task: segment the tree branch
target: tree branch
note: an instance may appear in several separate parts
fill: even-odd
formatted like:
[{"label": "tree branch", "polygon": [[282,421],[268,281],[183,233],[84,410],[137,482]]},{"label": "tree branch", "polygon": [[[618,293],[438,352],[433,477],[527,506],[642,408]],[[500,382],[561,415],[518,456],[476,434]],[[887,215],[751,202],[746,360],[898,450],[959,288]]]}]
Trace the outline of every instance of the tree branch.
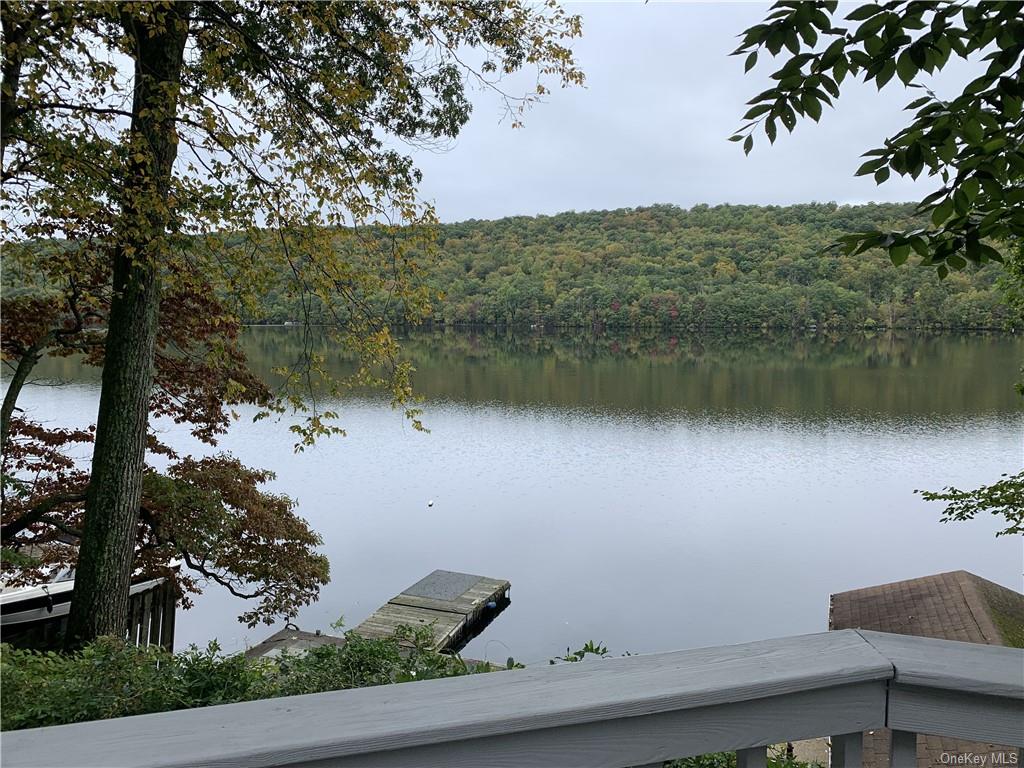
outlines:
[{"label": "tree branch", "polygon": [[150,509],[143,506],[140,509],[140,519],[149,525],[154,537],[158,543],[162,541],[172,545],[187,567],[225,587],[231,594],[239,598],[248,599],[262,596],[271,590],[271,585],[267,585],[250,593],[243,592],[236,588],[231,581],[215,571],[211,570],[201,561],[196,561],[190,553],[176,541],[173,536],[165,535],[160,529],[156,517]]},{"label": "tree branch", "polygon": [[14,374],[11,379],[0,410],[0,454],[5,454],[10,430],[10,422],[19,396],[31,371],[42,356],[42,347],[38,342],[29,346],[18,359]]},{"label": "tree branch", "polygon": [[86,493],[82,492],[56,494],[45,498],[16,519],[0,527],[0,541],[6,544],[11,538],[32,525],[39,522],[45,522],[59,528],[64,528],[51,519],[47,519],[50,513],[59,507],[67,504],[85,501]]}]

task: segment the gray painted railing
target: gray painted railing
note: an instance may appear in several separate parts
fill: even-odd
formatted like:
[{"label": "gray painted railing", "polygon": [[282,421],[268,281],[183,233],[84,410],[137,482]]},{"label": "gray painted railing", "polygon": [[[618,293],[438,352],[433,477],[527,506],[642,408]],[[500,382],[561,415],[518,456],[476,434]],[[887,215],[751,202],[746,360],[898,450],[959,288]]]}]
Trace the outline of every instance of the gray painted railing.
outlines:
[{"label": "gray painted railing", "polygon": [[7,733],[2,738],[3,766],[161,766],[170,768],[291,766],[457,768],[477,767],[616,768],[656,765],[669,758],[737,749],[739,768],[763,768],[766,744],[833,735],[833,766],[859,767],[862,731],[893,727],[892,768],[915,768],[914,732],[1018,746],[1024,745],[1024,650],[853,630],[846,630],[738,645],[604,660],[293,697]]}]

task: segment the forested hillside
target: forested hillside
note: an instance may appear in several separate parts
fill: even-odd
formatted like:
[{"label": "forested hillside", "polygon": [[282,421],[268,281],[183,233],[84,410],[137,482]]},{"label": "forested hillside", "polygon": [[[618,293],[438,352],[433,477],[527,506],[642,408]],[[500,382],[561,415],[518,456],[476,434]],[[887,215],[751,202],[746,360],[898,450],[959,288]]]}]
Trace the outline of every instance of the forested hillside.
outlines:
[{"label": "forested hillside", "polygon": [[[697,206],[689,210],[667,206],[463,222],[439,226],[436,258],[425,265],[423,279],[441,298],[433,303],[435,322],[531,325],[635,327],[654,325],[680,327],[750,327],[939,326],[964,328],[1003,327],[1008,319],[996,284],[998,265],[966,270],[940,281],[933,269],[893,266],[882,251],[851,257],[823,250],[841,234],[873,228],[912,226],[912,205],[862,205],[810,204],[786,207],[732,206]],[[268,294],[262,323],[296,320],[300,313],[282,294]]]},{"label": "forested hillside", "polygon": [[[669,205],[439,225],[432,257],[416,253],[421,279],[433,296],[433,323],[593,328],[803,328],[894,327],[1003,328],[1009,324],[1009,309],[1001,302],[998,265],[967,269],[940,280],[932,268],[894,267],[884,252],[874,250],[853,258],[827,248],[842,234],[874,228],[914,227],[913,206],[889,204],[854,206],[811,204],[786,207],[734,206],[697,206],[688,210]],[[246,320],[253,323],[300,322],[306,315],[286,273],[277,288],[267,288],[256,311],[249,310]],[[25,265],[4,264],[4,296],[43,291]],[[401,314],[380,295],[362,297],[398,323]],[[312,297],[309,318],[318,321],[317,302]],[[383,272],[378,285],[388,286],[388,276]]]}]

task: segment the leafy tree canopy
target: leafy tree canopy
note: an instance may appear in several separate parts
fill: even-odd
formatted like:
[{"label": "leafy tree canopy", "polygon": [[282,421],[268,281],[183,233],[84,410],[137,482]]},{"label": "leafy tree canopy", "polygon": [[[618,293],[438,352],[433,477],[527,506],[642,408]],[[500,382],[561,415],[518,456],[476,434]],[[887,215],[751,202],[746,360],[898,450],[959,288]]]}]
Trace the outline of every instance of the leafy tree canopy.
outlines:
[{"label": "leafy tree canopy", "polygon": [[[668,205],[446,224],[436,227],[433,259],[423,259],[419,279],[436,295],[430,317],[434,322],[523,326],[661,328],[671,329],[916,327],[1001,328],[1012,319],[996,284],[1001,270],[997,263],[965,269],[940,282],[931,270],[896,270],[883,251],[875,248],[856,257],[822,250],[846,233],[872,228],[912,228],[920,223],[912,204],[839,205],[823,203],[788,206],[697,205],[688,210]],[[304,308],[284,291],[266,291],[251,321],[280,323],[302,319]],[[382,309],[386,304],[386,294],[371,298]]]},{"label": "leafy tree canopy", "polygon": [[[859,77],[882,88],[894,81],[923,92],[907,106],[914,119],[881,147],[868,151],[857,175],[871,175],[881,184],[893,173],[917,179],[923,172],[941,181],[940,188],[920,202],[919,209],[930,216],[926,224],[909,229],[871,231],[845,236],[841,242],[849,253],[860,253],[871,247],[884,246],[895,264],[904,263],[913,252],[944,277],[948,272],[1002,257],[989,241],[1006,241],[1024,235],[1024,69],[1024,4],[1017,2],[916,2],[905,0],[860,5],[840,19],[837,2],[784,0],[775,4],[764,22],[747,29],[735,54],[745,56],[745,68],[750,71],[765,52],[784,61],[770,76],[777,83],[752,99],[742,128],[732,137],[750,151],[759,128],[773,143],[780,125],[792,133],[800,118],[822,119],[824,105],[832,105],[847,78]],[[943,100],[920,81],[945,67],[952,56],[979,62],[984,71],[951,100]]]},{"label": "leafy tree canopy", "polygon": [[[294,427],[300,446],[339,430],[312,392],[335,392],[357,383],[387,386],[400,405],[409,399],[408,368],[395,361],[395,342],[370,294],[387,296],[387,308],[415,320],[430,306],[407,240],[365,234],[433,223],[433,211],[417,199],[418,174],[407,148],[454,138],[471,114],[466,89],[474,82],[499,91],[514,123],[551,85],[583,81],[567,44],[580,33],[580,21],[554,3],[382,0],[359,2],[12,2],[2,4],[0,140],[4,262],[56,291],[4,297],[3,360],[12,373],[2,409],[3,547],[22,556],[3,560],[8,583],[33,579],[45,569],[79,565],[71,614],[81,638],[116,629],[125,608],[127,576],[164,572],[170,556],[183,558],[191,573],[178,579],[179,588],[196,591],[207,578],[260,601],[242,617],[249,623],[289,614],[314,599],[328,572],[317,537],[295,513],[291,500],[260,490],[269,473],[244,467],[228,455],[199,459],[174,454],[145,423],[154,415],[190,424],[197,439],[212,445],[229,424],[232,405],[252,402],[271,414],[293,408],[305,414]],[[274,391],[251,374],[237,340],[239,321],[272,285],[308,307],[313,300],[332,324],[335,340],[360,355],[358,371],[342,382],[331,378],[308,346]],[[105,368],[100,414],[96,430],[55,430],[18,409],[19,395],[41,356],[72,354]],[[502,90],[502,78],[524,67],[537,70],[537,89],[519,98]],[[119,592],[101,621],[78,598],[88,592]],[[75,447],[95,441],[91,473],[76,458]]]},{"label": "leafy tree canopy", "polygon": [[938,492],[928,491],[918,491],[926,500],[946,502],[947,506],[941,518],[942,522],[973,520],[978,514],[986,512],[1003,518],[1006,527],[996,533],[996,536],[1024,534],[1024,470],[1014,475],[1003,475],[1002,479],[988,486],[966,491],[950,486]]}]

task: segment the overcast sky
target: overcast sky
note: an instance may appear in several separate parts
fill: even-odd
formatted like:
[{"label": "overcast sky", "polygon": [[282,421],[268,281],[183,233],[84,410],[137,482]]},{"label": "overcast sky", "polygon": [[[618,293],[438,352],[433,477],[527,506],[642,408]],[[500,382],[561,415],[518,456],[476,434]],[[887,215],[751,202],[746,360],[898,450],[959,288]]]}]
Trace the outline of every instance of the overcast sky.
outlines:
[{"label": "overcast sky", "polygon": [[[745,102],[768,86],[771,69],[765,62],[744,76],[742,57],[729,57],[742,30],[764,19],[767,3],[586,3],[565,4],[583,17],[584,35],[573,47],[587,76],[586,87],[557,91],[527,114],[525,128],[513,129],[502,119],[503,106],[492,92],[474,92],[474,115],[458,139],[446,152],[416,154],[425,176],[421,189],[443,221],[630,207],[666,202],[686,207],[699,203],[786,204],[816,201],[850,202],[918,200],[937,186],[928,179],[915,183],[896,178],[877,188],[871,178],[854,178],[860,155],[906,124],[909,114],[901,109],[920,94],[894,82],[882,91],[848,79],[837,110],[825,109],[821,123],[801,123],[792,135],[782,131],[773,147],[762,136],[749,157],[727,139],[740,124]],[[930,84],[942,94],[965,81],[968,71],[957,62]]]}]

